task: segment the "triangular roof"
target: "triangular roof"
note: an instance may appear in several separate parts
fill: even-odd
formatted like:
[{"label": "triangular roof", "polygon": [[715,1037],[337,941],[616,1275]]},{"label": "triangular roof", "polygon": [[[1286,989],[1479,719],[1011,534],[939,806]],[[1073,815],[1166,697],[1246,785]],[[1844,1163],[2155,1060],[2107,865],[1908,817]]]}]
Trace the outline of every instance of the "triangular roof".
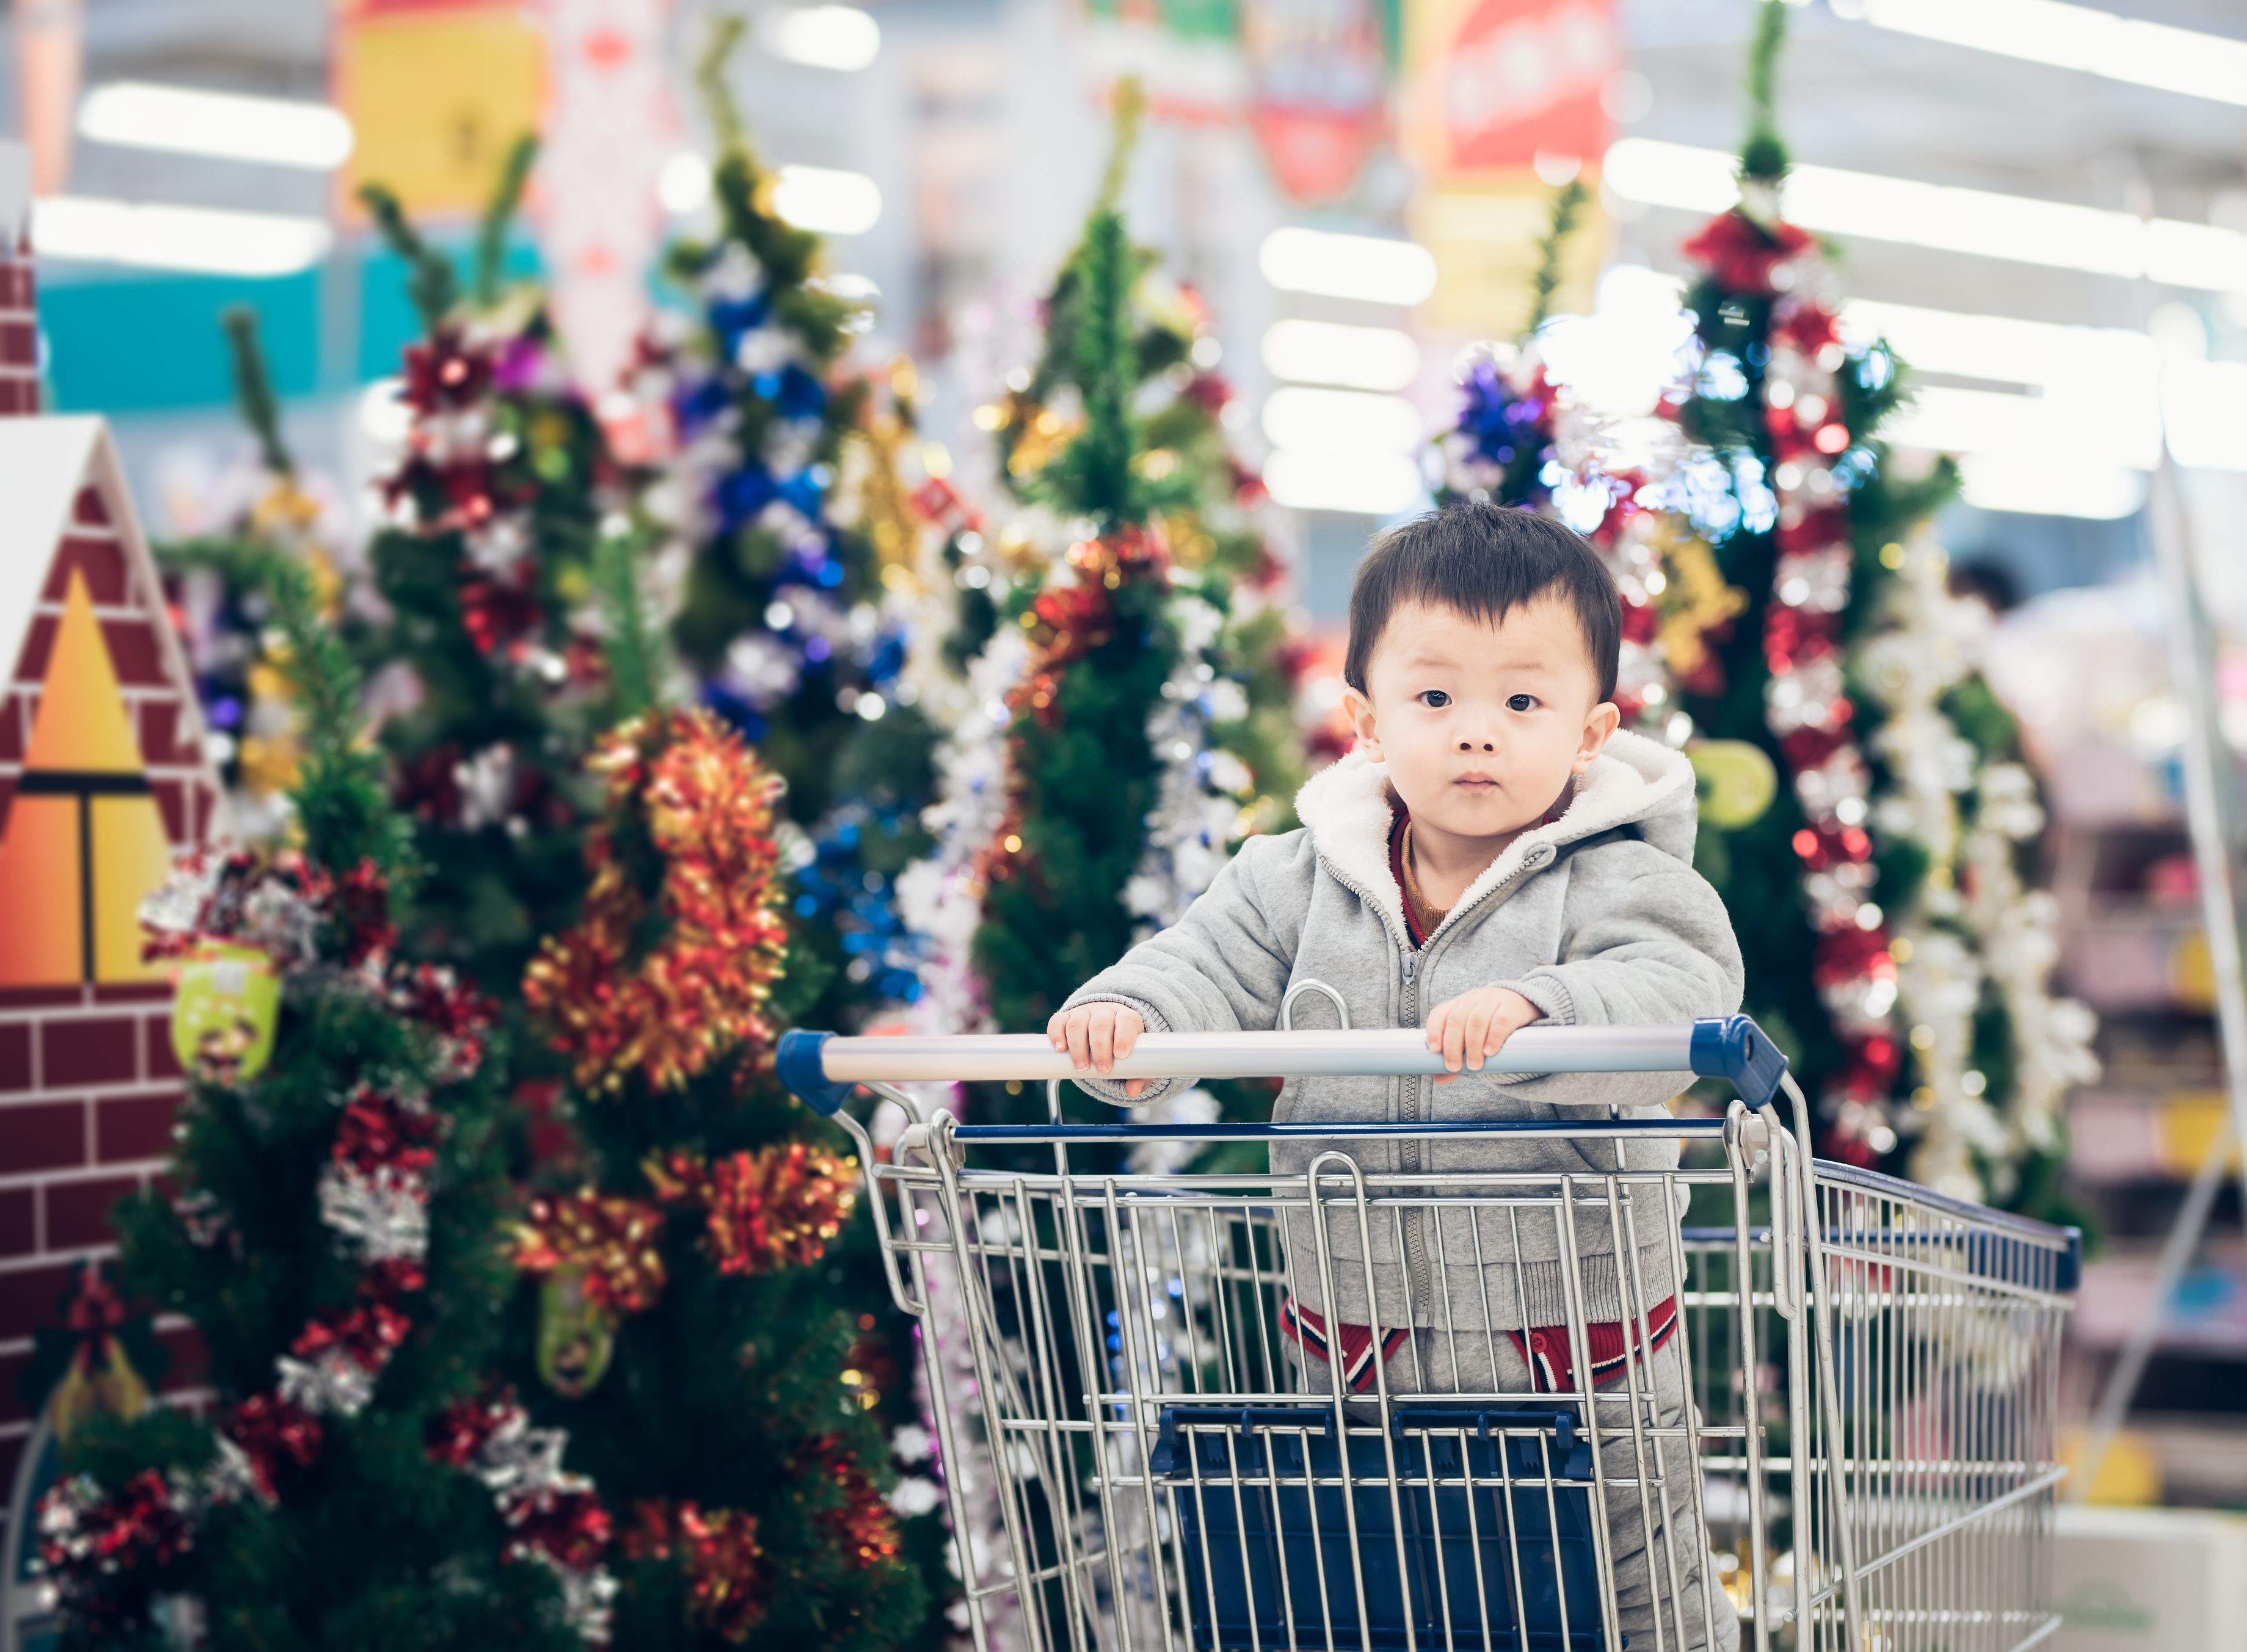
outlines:
[{"label": "triangular roof", "polygon": [[62,773],[135,775],[145,773],[143,755],[83,572],[73,570],[69,578],[64,608],[44,674],[42,695],[23,766],[23,774]]},{"label": "triangular roof", "polygon": [[[58,550],[72,527],[74,502],[82,486],[96,488],[103,498],[133,588],[146,594],[152,612],[163,613],[160,580],[139,522],[106,422],[97,415],[0,418],[0,684],[15,670]],[[163,673],[184,692],[182,734],[200,743],[204,734],[188,660],[169,625],[156,625]]]}]

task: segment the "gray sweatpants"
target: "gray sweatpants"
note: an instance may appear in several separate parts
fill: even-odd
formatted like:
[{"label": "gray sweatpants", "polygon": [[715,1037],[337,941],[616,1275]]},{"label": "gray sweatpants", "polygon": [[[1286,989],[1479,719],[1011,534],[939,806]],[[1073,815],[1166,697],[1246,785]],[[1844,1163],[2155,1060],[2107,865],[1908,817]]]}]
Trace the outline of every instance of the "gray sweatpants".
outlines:
[{"label": "gray sweatpants", "polygon": [[[1620,1627],[1634,1652],[1737,1652],[1740,1626],[1729,1598],[1714,1583],[1691,1445],[1683,1437],[1648,1438],[1644,1473],[1631,1428],[1629,1379],[1620,1372],[1596,1390],[1601,1466]],[[1486,1392],[1526,1395],[1533,1390],[1532,1374],[1510,1336],[1452,1335],[1423,1328],[1385,1363],[1390,1396]],[[1642,1426],[1676,1429],[1684,1423],[1689,1410],[1679,1341],[1674,1337],[1636,1367]],[[1301,1391],[1332,1396],[1328,1368],[1315,1355],[1305,1362],[1292,1341],[1286,1345]]]}]

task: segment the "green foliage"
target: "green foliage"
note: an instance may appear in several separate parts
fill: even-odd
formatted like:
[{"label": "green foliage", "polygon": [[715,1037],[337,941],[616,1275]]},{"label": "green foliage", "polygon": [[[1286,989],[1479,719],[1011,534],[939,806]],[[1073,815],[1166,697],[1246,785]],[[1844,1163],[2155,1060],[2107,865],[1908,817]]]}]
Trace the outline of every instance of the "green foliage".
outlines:
[{"label": "green foliage", "polygon": [[1786,29],[1786,0],[1762,0],[1749,60],[1746,87],[1749,109],[1749,133],[1742,154],[1742,175],[1759,183],[1775,184],[1783,180],[1789,165],[1789,154],[1778,130],[1775,113],[1777,67]]},{"label": "green foliage", "polygon": [[426,330],[434,331],[453,312],[458,296],[458,277],[450,261],[427,242],[409,222],[394,194],[383,186],[371,183],[361,187],[359,196],[388,246],[408,265],[408,294]]},{"label": "green foliage", "polygon": [[244,420],[259,442],[261,455],[267,469],[277,477],[293,477],[296,467],[280,432],[277,402],[257,336],[256,311],[242,305],[223,311],[221,317],[232,358],[237,404]]},{"label": "green foliage", "polygon": [[[973,954],[998,1025],[1009,1032],[1040,1028],[1076,986],[1127,951],[1138,922],[1122,898],[1148,849],[1147,816],[1158,802],[1164,767],[1146,733],[1183,645],[1170,610],[1174,595],[1199,595],[1225,618],[1199,663],[1240,691],[1246,711],[1209,727],[1209,742],[1242,760],[1256,781],[1255,829],[1286,828],[1305,764],[1285,616],[1240,598],[1277,572],[1260,535],[1226,518],[1241,479],[1218,416],[1226,392],[1194,363],[1195,325],[1184,295],[1165,304],[1152,252],[1133,246],[1116,202],[1142,107],[1135,83],[1119,87],[1115,142],[1103,190],[1044,306],[1048,325],[1037,365],[1003,410],[997,431],[1003,472],[1019,496],[1094,526],[1109,556],[1151,529],[1164,536],[1168,566],[1126,561],[1076,570],[1076,589],[1054,588],[1064,620],[1041,612],[1035,579],[1015,589],[1011,621],[1085,632],[1048,666],[1054,679],[1047,703],[1017,710],[1010,739],[1017,849],[989,878]],[[1074,409],[1078,427],[1059,451],[1032,465],[1057,408]],[[1104,579],[1105,604],[1081,588]]]},{"label": "green foliage", "polygon": [[[397,672],[413,686],[410,707],[385,720],[379,733],[399,802],[412,816],[422,874],[400,918],[407,945],[420,956],[456,965],[517,1019],[518,982],[539,939],[571,918],[584,880],[577,850],[593,802],[578,766],[591,737],[623,701],[643,702],[659,668],[635,628],[618,628],[616,582],[631,578],[634,536],[618,533],[603,591],[595,590],[604,517],[619,482],[598,426],[583,399],[536,375],[494,388],[482,399],[488,468],[480,475],[409,456],[391,486],[413,518],[377,532],[368,558],[386,618],[353,627],[352,640],[367,670]],[[426,387],[450,371],[482,375],[502,351],[516,362],[559,355],[550,321],[536,293],[497,293],[497,251],[536,147],[527,138],[515,146],[483,223],[473,309],[460,309],[450,261],[424,242],[392,202],[375,206],[379,224],[404,258],[427,332],[409,359],[410,379]],[[461,514],[463,485],[475,487],[522,541],[519,562],[473,539]],[[605,592],[609,634],[598,638],[593,611]],[[532,1071],[541,1064],[535,1048],[517,1039]]]},{"label": "green foliage", "polygon": [[[400,1015],[341,963],[341,937],[327,937],[321,966],[288,970],[270,1065],[247,1082],[195,1082],[182,1113],[179,1149],[160,1190],[127,1198],[117,1213],[125,1280],[196,1327],[221,1411],[276,1388],[277,1364],[312,1319],[348,1311],[366,1271],[322,1219],[317,1186],[336,1137],[340,1100],[361,1082],[427,1096],[439,1121],[424,1288],[401,1299],[413,1328],[358,1414],[322,1417],[323,1444],[309,1466],[281,1462],[276,1503],[241,1495],[211,1507],[171,1584],[200,1601],[213,1652],[311,1652],[327,1648],[572,1648],[551,1573],[537,1563],[504,1559],[510,1538],[482,1482],[429,1456],[424,1430],[445,1405],[474,1394],[497,1355],[498,1311],[512,1277],[500,1243],[506,1191],[497,1127],[499,1101],[488,1078],[450,1082],[427,1028]],[[277,557],[265,569],[303,717],[305,755],[294,799],[312,865],[338,877],[367,861],[399,866],[406,838],[385,802],[376,757],[358,741],[358,675],[345,650],[326,632],[304,568]],[[173,1411],[91,1425],[67,1450],[68,1466],[115,1487],[144,1469],[201,1471],[215,1451],[208,1424]],[[106,1638],[76,1622],[71,1643],[92,1647]],[[199,1233],[174,1195],[193,1195]]]},{"label": "green foliage", "polygon": [[1112,638],[1070,665],[1058,684],[1054,719],[1017,718],[1014,754],[1027,874],[991,881],[974,952],[997,1024],[1007,1032],[1039,1029],[1076,986],[1120,957],[1131,943],[1134,920],[1118,897],[1145,851],[1144,816],[1155,804],[1161,766],[1146,737],[1146,722],[1178,647],[1161,613],[1164,593],[1153,584],[1132,583],[1116,592],[1119,622]]},{"label": "green foliage", "polygon": [[1537,269],[1533,278],[1533,302],[1526,331],[1533,335],[1549,317],[1552,302],[1562,278],[1562,262],[1567,242],[1577,229],[1589,194],[1581,178],[1572,178],[1554,193],[1547,233],[1540,241]]},{"label": "green foliage", "polygon": [[518,208],[539,149],[536,139],[527,133],[519,135],[509,149],[492,196],[480,220],[472,293],[475,304],[487,310],[499,303],[508,231]]},{"label": "green foliage", "polygon": [[[777,1652],[804,1646],[864,1652],[903,1645],[930,1615],[921,1572],[897,1558],[863,1561],[837,1528],[845,1496],[822,1465],[848,1457],[884,1493],[891,1483],[884,1421],[858,1403],[865,1383],[845,1384],[841,1373],[861,1365],[862,1320],[850,1286],[850,1259],[837,1246],[815,1264],[747,1274],[723,1273],[709,1253],[702,1210],[691,1205],[672,1209],[657,1239],[665,1280],[653,1305],[620,1318],[607,1371],[589,1392],[568,1397],[542,1382],[531,1365],[540,1292],[530,1283],[517,1291],[509,1315],[516,1377],[541,1421],[570,1430],[569,1467],[589,1474],[618,1510],[687,1505],[753,1518],[760,1557],[753,1588],[762,1614],[745,1640],[729,1642],[691,1618],[680,1560],[630,1542],[618,1560],[617,1644],[633,1648]],[[848,1141],[793,1101],[744,1052],[722,1052],[708,1068],[677,1085],[656,1087],[636,1068],[613,1093],[576,1096],[570,1114],[587,1181],[604,1193],[648,1202],[654,1191],[650,1170],[685,1155],[710,1162],[799,1141],[847,1153]],[[648,828],[643,795],[607,815],[612,851],[629,884],[651,897],[660,890],[668,864]],[[775,1018],[795,1007],[796,959],[768,1005]],[[666,926],[652,912],[640,940],[659,945]]]}]

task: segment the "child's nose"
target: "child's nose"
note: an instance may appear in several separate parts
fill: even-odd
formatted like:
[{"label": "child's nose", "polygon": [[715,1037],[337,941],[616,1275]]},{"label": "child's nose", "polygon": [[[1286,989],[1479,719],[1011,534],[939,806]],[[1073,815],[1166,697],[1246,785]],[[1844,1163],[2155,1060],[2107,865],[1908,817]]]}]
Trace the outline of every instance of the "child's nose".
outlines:
[{"label": "child's nose", "polygon": [[1479,749],[1485,753],[1495,753],[1495,743],[1486,740],[1479,742],[1466,739],[1463,739],[1458,741],[1458,750],[1463,753],[1472,753]]}]

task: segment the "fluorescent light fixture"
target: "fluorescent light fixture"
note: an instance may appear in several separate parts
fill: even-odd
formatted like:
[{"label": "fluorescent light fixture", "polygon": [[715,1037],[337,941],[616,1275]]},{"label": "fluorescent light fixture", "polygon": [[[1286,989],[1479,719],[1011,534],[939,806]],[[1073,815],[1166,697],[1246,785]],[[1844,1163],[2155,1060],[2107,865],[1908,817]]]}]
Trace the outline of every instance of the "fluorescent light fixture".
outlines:
[{"label": "fluorescent light fixture", "polygon": [[135,81],[120,81],[97,87],[82,101],[77,131],[89,140],[120,146],[319,170],[331,170],[349,158],[355,140],[351,122],[341,112],[324,104],[216,92]]},{"label": "fluorescent light fixture", "polygon": [[[1799,165],[1789,173],[1785,201],[1789,220],[1811,230],[2131,278],[2146,276],[2170,285],[2223,292],[2247,289],[2247,234],[2175,220],[2147,220],[2120,211],[1826,167]],[[1631,137],[1611,146],[1602,164],[1602,185],[1624,199],[1698,212],[1722,212],[1738,201],[1735,158],[1727,152]]]},{"label": "fluorescent light fixture", "polygon": [[321,219],[73,196],[40,198],[33,206],[33,249],[44,257],[230,275],[280,276],[307,269],[326,256],[333,239],[330,226]]},{"label": "fluorescent light fixture", "polygon": [[713,177],[710,164],[700,154],[692,151],[681,151],[670,156],[663,164],[658,178],[658,199],[666,211],[673,215],[686,215],[700,208],[712,198]]},{"label": "fluorescent light fixture", "polygon": [[1692,337],[1692,317],[1683,309],[1683,282],[1641,265],[1614,265],[1601,276],[1593,315],[1556,317],[1539,331],[1538,348],[1549,376],[1587,404],[1609,415],[1643,416],[1653,413],[1664,391],[1676,383],[1688,364],[1682,352]]},{"label": "fluorescent light fixture", "polygon": [[761,43],[774,55],[791,63],[846,72],[860,71],[871,65],[879,53],[881,37],[878,21],[866,11],[847,5],[826,4],[766,12],[759,20],[757,32]]},{"label": "fluorescent light fixture", "polygon": [[1263,336],[1261,352],[1264,365],[1278,379],[1369,391],[1395,392],[1409,387],[1418,375],[1421,355],[1411,336],[1397,329],[1348,325],[1291,318],[1274,323]]},{"label": "fluorescent light fixture", "polygon": [[2106,10],[2051,0],[1859,0],[1863,21],[1882,28],[1970,48],[2234,105],[2247,106],[2247,40],[2121,17]]},{"label": "fluorescent light fixture", "polygon": [[411,432],[414,410],[403,399],[404,379],[392,376],[370,382],[360,393],[359,403],[360,429],[372,441],[385,448],[393,448],[404,443]]},{"label": "fluorescent light fixture", "polygon": [[1907,364],[1922,372],[2039,386],[2083,377],[2150,376],[2159,365],[2160,353],[2153,339],[2141,331],[2062,324],[1873,301],[1852,300],[1843,307],[1844,333],[1863,344],[1882,337]]},{"label": "fluorescent light fixture", "polygon": [[2247,472],[2247,363],[2194,361],[2172,357],[2162,377],[2162,394],[2170,451],[2180,466]]},{"label": "fluorescent light fixture", "polygon": [[2031,454],[1970,454],[1961,461],[1964,499],[1969,504],[1985,510],[2113,520],[2133,515],[2143,506],[2148,487],[2143,472],[2111,465],[2073,463],[2048,455]]},{"label": "fluorescent light fixture", "polygon": [[1274,392],[1265,401],[1262,417],[1263,432],[1276,447],[1369,453],[1410,454],[1418,447],[1424,435],[1421,416],[1412,403],[1400,397],[1349,391],[1290,386]]},{"label": "fluorescent light fixture", "polygon": [[1281,449],[1268,456],[1262,474],[1274,502],[1290,509],[1331,511],[1386,517],[1413,509],[1424,499],[1424,489],[1417,464],[1404,454]]},{"label": "fluorescent light fixture", "polygon": [[774,180],[773,209],[780,217],[800,229],[827,235],[849,236],[867,232],[878,222],[882,208],[881,193],[872,179],[857,172],[807,166],[782,166]]},{"label": "fluorescent light fixture", "polygon": [[1262,243],[1259,260],[1261,271],[1272,286],[1287,290],[1406,307],[1422,303],[1433,290],[1437,276],[1436,260],[1427,249],[1410,241],[1287,228],[1274,231]]}]

